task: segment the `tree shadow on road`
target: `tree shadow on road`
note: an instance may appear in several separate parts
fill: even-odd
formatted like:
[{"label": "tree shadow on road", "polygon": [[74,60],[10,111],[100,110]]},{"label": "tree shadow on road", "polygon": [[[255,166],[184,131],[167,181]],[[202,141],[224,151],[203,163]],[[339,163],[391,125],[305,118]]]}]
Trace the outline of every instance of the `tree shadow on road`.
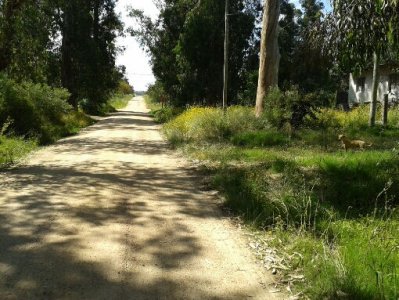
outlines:
[{"label": "tree shadow on road", "polygon": [[[215,205],[199,191],[199,176],[176,165],[159,166],[156,159],[150,166],[127,160],[90,159],[85,162],[72,160],[68,164],[56,163],[65,155],[99,154],[104,151],[123,156],[130,152],[164,159],[169,152],[161,140],[130,140],[125,137],[102,136],[89,138],[79,136],[62,141],[50,150],[57,157],[41,162],[6,171],[0,178],[7,178],[0,195],[0,299],[210,299],[243,299],[256,294],[256,291],[237,289],[222,298],[216,291],[213,295],[203,288],[214,283],[204,281],[203,277],[187,277],[182,280],[170,275],[172,271],[180,269],[201,257],[203,251],[195,232],[182,222],[185,218],[212,219],[223,217]],[[138,114],[123,112],[89,129],[88,132],[122,126],[150,126],[151,121],[134,119]],[[165,207],[173,207],[167,215]],[[150,269],[153,276],[148,275],[145,269]]]}]

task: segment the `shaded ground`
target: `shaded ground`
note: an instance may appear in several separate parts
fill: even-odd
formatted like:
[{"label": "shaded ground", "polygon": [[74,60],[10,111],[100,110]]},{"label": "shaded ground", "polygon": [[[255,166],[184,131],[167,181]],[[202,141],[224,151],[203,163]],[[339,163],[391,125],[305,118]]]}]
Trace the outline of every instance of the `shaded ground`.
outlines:
[{"label": "shaded ground", "polygon": [[275,295],[268,292],[270,280],[253,261],[240,236],[218,210],[212,197],[198,188],[196,175],[185,168],[173,152],[168,150],[159,133],[158,128],[147,115],[142,98],[135,98],[125,110],[106,118],[77,136],[63,140],[55,145],[37,152],[27,164],[0,174],[0,299],[205,299],[274,299]]}]

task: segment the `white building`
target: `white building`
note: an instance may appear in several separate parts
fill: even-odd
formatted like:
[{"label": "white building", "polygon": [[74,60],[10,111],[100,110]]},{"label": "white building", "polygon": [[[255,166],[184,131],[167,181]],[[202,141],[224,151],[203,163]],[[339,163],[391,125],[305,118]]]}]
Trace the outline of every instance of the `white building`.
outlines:
[{"label": "white building", "polygon": [[[372,86],[373,70],[368,71],[363,73],[360,76],[356,77],[352,74],[350,74],[349,85],[349,91],[348,96],[350,105],[357,104],[370,103],[372,98]],[[385,94],[388,94],[388,98],[390,102],[398,102],[399,98],[399,74],[395,68],[384,66],[380,66],[380,72],[377,99],[382,102]]]}]

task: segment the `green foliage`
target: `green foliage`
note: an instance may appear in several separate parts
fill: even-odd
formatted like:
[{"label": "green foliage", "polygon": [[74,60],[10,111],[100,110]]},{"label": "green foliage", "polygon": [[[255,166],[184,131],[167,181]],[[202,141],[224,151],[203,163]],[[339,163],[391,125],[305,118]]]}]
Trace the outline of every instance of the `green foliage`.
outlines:
[{"label": "green foliage", "polygon": [[381,1],[363,0],[348,1],[338,0],[334,0],[332,4],[335,9],[320,22],[316,23],[313,29],[314,43],[321,47],[322,51],[338,63],[340,70],[346,73],[355,71],[360,72],[371,67],[373,60],[374,53],[384,61],[388,61],[396,60],[395,50],[398,46],[399,36],[397,14],[391,12],[397,12],[399,2],[382,0]]},{"label": "green foliage", "polygon": [[399,156],[391,151],[376,151],[345,153],[326,153],[315,149],[305,150],[296,147],[283,149],[278,146],[266,149],[254,149],[214,146],[205,148],[192,146],[188,149],[191,157],[207,161],[205,165],[213,180],[211,185],[224,193],[227,205],[252,225],[257,225],[261,228],[265,227],[272,229],[273,246],[277,247],[277,252],[289,269],[278,273],[292,281],[292,273],[304,274],[304,281],[295,283],[291,288],[296,292],[302,291],[311,299],[335,299],[341,294],[346,294],[349,299],[395,299],[398,295],[399,279],[398,234],[398,215],[396,209],[399,203],[398,174]]},{"label": "green foliage", "polygon": [[13,78],[20,80],[32,80],[36,82],[45,82],[48,78],[50,54],[48,50],[54,45],[51,39],[51,16],[49,13],[49,0],[41,1],[37,3],[30,1],[18,1],[8,0],[3,2],[0,7],[0,72],[5,71]]},{"label": "green foliage", "polygon": [[186,111],[173,120],[168,123],[164,126],[164,132],[167,138],[173,143],[178,143],[192,141],[197,143],[209,141],[228,141],[233,135],[247,131],[259,129],[265,126],[262,120],[255,117],[253,109],[245,107],[229,107],[225,113],[222,109],[214,108],[192,108]]},{"label": "green foliage", "polygon": [[5,135],[0,135],[0,167],[8,166],[17,162],[18,160],[37,148],[37,142],[34,140],[25,140],[21,138],[9,137],[3,136]]},{"label": "green foliage", "polygon": [[296,284],[295,290],[300,289],[311,299],[338,299],[344,296],[350,299],[394,299],[398,297],[399,275],[397,243],[399,237],[397,229],[399,225],[397,218],[391,213],[384,219],[367,217],[356,220],[331,220],[324,234],[318,236],[308,232],[287,231],[279,229],[274,229],[273,234],[276,238],[272,243],[274,247],[283,248],[279,253],[283,252],[285,261],[294,266],[294,270],[287,271],[285,275],[288,279],[291,272],[295,271],[305,274],[304,282]]},{"label": "green foliage", "polygon": [[134,90],[132,86],[125,80],[120,80],[117,87],[116,92],[117,94],[126,95],[134,95]]},{"label": "green foliage", "polygon": [[5,77],[0,77],[0,123],[3,124],[9,117],[13,122],[13,131],[19,135],[38,135],[41,142],[47,142],[49,138],[53,135],[51,125],[58,122],[62,114],[67,113],[71,108],[67,102],[69,95],[67,91],[60,89],[53,89],[45,85],[34,84],[25,82],[21,84],[17,84],[16,82]]},{"label": "green foliage", "polygon": [[267,120],[274,126],[280,129],[287,125],[295,129],[299,128],[303,124],[305,117],[314,117],[314,109],[317,107],[318,103],[313,101],[314,97],[310,94],[303,97],[295,87],[293,89],[283,92],[277,88],[272,89],[267,95],[265,101],[265,107],[264,114]]},{"label": "green foliage", "polygon": [[[176,136],[167,136],[180,142],[191,142],[184,149],[190,156],[203,162],[203,169],[211,179],[211,185],[224,194],[227,206],[253,226],[270,229],[272,241],[264,246],[268,249],[273,246],[287,268],[278,271],[283,280],[293,282],[293,276],[298,276],[291,288],[296,293],[302,292],[311,299],[336,299],[344,296],[349,299],[397,299],[399,287],[398,225],[399,185],[398,127],[396,127],[399,113],[396,107],[390,110],[391,127],[367,128],[368,107],[359,107],[348,113],[326,108],[315,112],[315,118],[307,117],[303,128],[298,129],[288,143],[284,134],[267,128],[265,124],[246,122],[244,117],[248,112],[241,108],[234,108],[237,124],[242,124],[244,129],[226,126],[227,122],[214,122],[209,126],[207,116],[227,120],[229,111],[224,115],[222,110],[198,108],[191,109],[169,124],[175,126],[172,131]],[[370,149],[344,152],[340,147],[337,135],[343,132],[352,138],[361,138],[374,145]],[[229,140],[240,147],[226,144]],[[210,143],[204,148],[203,141]],[[194,128],[198,136],[191,133]],[[218,129],[209,133],[214,126]],[[280,96],[285,93],[277,91]]]},{"label": "green foliage", "polygon": [[149,88],[148,92],[145,96],[146,105],[150,109],[150,113],[154,118],[155,122],[163,124],[168,122],[172,120],[185,111],[181,108],[169,106],[167,99],[162,88],[160,88],[159,82]]},{"label": "green foliage", "polygon": [[132,101],[133,94],[116,94],[108,101],[108,105],[110,105],[111,106],[110,111],[115,110],[121,109],[125,108],[128,104],[131,99]]},{"label": "green foliage", "polygon": [[156,122],[161,124],[166,123],[172,120],[183,112],[182,109],[178,108],[169,107],[165,107],[154,111],[151,111],[152,116],[153,114],[154,119]]},{"label": "green foliage", "polygon": [[157,81],[156,83],[150,86],[149,86],[146,96],[147,94],[147,104],[149,104],[149,100],[152,104],[158,103],[161,107],[163,103],[165,105],[170,105],[170,101],[169,97],[165,91],[164,87],[160,81]]},{"label": "green foliage", "polygon": [[63,114],[61,118],[61,126],[57,134],[51,138],[52,142],[59,138],[71,135],[78,134],[81,129],[89,126],[94,124],[96,122],[95,121],[84,113],[80,111],[71,111],[66,114]]},{"label": "green foliage", "polygon": [[[3,76],[0,79],[0,124],[10,124],[3,133],[12,133],[19,136],[34,137],[38,139],[41,144],[50,143],[63,136],[70,134],[67,128],[70,124],[66,121],[65,116],[72,114],[72,108],[67,101],[69,94],[65,89],[54,89],[46,85],[40,84],[35,84],[27,82],[18,83]],[[72,115],[78,116],[77,113]]]},{"label": "green foliage", "polygon": [[[222,81],[224,28],[220,26],[224,19],[224,3],[219,1],[205,0],[198,2],[199,3],[181,0],[177,1],[162,1],[163,5],[157,22],[153,22],[140,11],[135,10],[131,11],[131,16],[137,20],[142,28],[131,28],[130,32],[139,39],[142,44],[148,51],[151,56],[153,65],[153,71],[168,99],[175,106],[183,107],[187,104],[216,104],[220,102],[222,97]],[[240,0],[231,2],[230,12],[235,15],[231,19],[230,75],[229,73],[230,85],[229,98],[230,104],[237,99],[237,94],[242,84],[244,74],[242,70],[247,62],[247,54],[252,46],[251,42],[255,25],[255,17],[258,8],[253,1]]]}]

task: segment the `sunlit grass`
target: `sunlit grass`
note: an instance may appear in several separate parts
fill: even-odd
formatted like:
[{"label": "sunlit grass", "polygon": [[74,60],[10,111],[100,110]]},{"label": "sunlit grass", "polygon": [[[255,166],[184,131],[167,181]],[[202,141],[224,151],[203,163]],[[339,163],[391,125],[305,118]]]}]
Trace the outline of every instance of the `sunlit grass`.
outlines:
[{"label": "sunlit grass", "polygon": [[0,167],[2,167],[14,164],[38,147],[37,141],[32,139],[26,140],[19,138],[0,136]]},{"label": "sunlit grass", "polygon": [[[290,289],[296,293],[303,292],[304,298],[317,299],[397,299],[399,294],[399,216],[397,209],[399,202],[399,114],[397,110],[390,110],[390,125],[386,128],[379,126],[371,129],[367,127],[368,107],[361,107],[349,113],[327,110],[320,111],[318,122],[293,132],[276,131],[266,124],[253,121],[250,114],[246,119],[237,114],[242,108],[235,108],[237,117],[235,123],[243,126],[232,126],[223,112],[214,108],[197,108],[191,109],[166,125],[165,132],[171,143],[180,146],[184,153],[201,164],[204,171],[211,179],[211,186],[224,194],[226,205],[250,225],[271,232],[272,246],[277,248],[287,264],[287,270],[280,270],[279,274],[286,280],[292,273],[304,275],[304,280],[296,282]],[[344,151],[337,138],[339,133],[344,133],[351,138],[362,139],[372,146],[364,150]]]},{"label": "sunlit grass", "polygon": [[111,98],[108,103],[108,104],[116,110],[122,109],[126,107],[131,99],[133,98],[133,95],[129,95],[116,95]]}]

